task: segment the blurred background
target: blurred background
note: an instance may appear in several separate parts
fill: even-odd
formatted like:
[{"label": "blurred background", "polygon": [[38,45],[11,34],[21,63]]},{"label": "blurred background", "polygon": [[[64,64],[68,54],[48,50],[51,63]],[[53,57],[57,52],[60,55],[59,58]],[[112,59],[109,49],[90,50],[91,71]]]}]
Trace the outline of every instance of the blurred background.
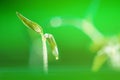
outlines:
[{"label": "blurred background", "polygon": [[[83,30],[76,27],[72,22],[73,21],[89,18],[97,30],[104,36],[109,36],[118,35],[120,30],[119,31],[120,27],[119,21],[120,17],[120,2],[117,0],[0,0],[0,26],[1,24],[0,31],[0,80],[34,80],[32,79],[41,80],[51,80],[49,79],[58,80],[64,80],[68,79],[81,80],[79,79],[88,80],[113,80],[113,79],[117,80],[120,78],[119,76],[120,72],[112,70],[107,64],[103,65],[101,69],[97,72],[95,73],[91,71],[91,69],[94,57],[96,54],[91,52],[90,50],[90,46],[93,42],[88,35],[85,34]],[[57,62],[54,58],[51,53],[51,51],[48,45],[48,63],[49,67],[48,68],[49,70],[47,75],[44,74],[43,70],[41,44],[41,36],[38,35],[33,31],[25,27],[21,21],[20,21],[16,15],[16,11],[20,12],[22,14],[26,17],[36,22],[41,25],[44,31],[44,33],[50,33],[54,35],[56,41],[58,46],[60,59]],[[39,55],[35,53],[36,49],[40,53]]]}]

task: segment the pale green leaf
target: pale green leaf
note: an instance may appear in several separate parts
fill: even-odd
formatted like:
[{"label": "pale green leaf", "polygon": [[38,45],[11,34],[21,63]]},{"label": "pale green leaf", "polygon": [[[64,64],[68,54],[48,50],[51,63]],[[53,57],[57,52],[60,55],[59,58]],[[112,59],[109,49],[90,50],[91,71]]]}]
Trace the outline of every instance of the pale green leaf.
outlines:
[{"label": "pale green leaf", "polygon": [[101,54],[101,52],[97,54],[94,59],[92,69],[94,72],[97,72],[103,65],[106,61],[108,57],[107,55],[102,52]]},{"label": "pale green leaf", "polygon": [[29,28],[30,28],[36,32],[39,33],[43,33],[41,26],[34,22],[28,19],[19,13],[17,11],[16,13],[19,18],[24,24],[25,25]]},{"label": "pale green leaf", "polygon": [[56,57],[57,60],[59,56],[57,45],[55,40],[52,34],[45,34],[44,36],[47,40],[52,50],[53,55]]}]

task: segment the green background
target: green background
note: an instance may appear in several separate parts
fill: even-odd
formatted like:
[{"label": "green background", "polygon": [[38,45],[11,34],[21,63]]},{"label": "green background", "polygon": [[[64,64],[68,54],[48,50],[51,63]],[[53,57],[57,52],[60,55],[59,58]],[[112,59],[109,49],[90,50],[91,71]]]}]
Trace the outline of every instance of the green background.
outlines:
[{"label": "green background", "polygon": [[[68,80],[66,79],[83,80],[119,80],[119,72],[113,71],[108,65],[104,65],[100,70],[99,72],[95,73],[91,71],[91,68],[92,64],[95,54],[93,54],[90,50],[90,44],[92,44],[92,42],[90,38],[80,30],[73,26],[62,26],[55,28],[49,25],[51,18],[58,16],[69,19],[73,18],[75,19],[82,18],[86,17],[84,16],[90,12],[86,11],[88,10],[92,1],[92,0],[0,0],[0,80],[31,80],[35,79],[36,80]],[[45,75],[42,68],[42,64],[39,64],[39,60],[37,65],[32,64],[33,68],[35,69],[31,69],[29,64],[31,45],[34,39],[36,39],[41,38],[35,32],[25,27],[16,15],[16,11],[20,12],[22,14],[28,18],[38,23],[43,27],[44,31],[44,32],[51,33],[53,34],[56,40],[59,50],[60,56],[60,58],[57,62],[51,54],[50,50],[48,51],[49,53],[49,71],[47,75]],[[120,26],[119,22],[120,18],[120,4],[119,0],[93,0],[94,1],[98,2],[100,4],[93,4],[94,6],[100,5],[98,6],[96,14],[94,14],[93,22],[96,28],[105,36],[109,36],[118,35],[120,30]],[[90,11],[94,12],[95,7]],[[30,32],[32,35],[32,39],[29,34]],[[38,68],[34,68],[37,66]],[[40,47],[41,49],[41,44]]]}]

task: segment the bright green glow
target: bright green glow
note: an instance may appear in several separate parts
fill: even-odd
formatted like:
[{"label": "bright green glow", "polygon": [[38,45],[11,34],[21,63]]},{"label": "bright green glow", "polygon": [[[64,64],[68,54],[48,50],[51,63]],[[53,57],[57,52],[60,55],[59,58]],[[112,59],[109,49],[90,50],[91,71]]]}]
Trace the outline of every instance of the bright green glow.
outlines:
[{"label": "bright green glow", "polygon": [[[91,39],[85,34],[83,32],[72,25],[71,24],[67,25],[63,25],[64,21],[63,22],[63,18],[70,19],[75,19],[68,22],[70,23],[74,22],[77,19],[85,19],[86,21],[86,16],[84,15],[87,15],[89,11],[85,11],[89,8],[90,8],[91,2],[94,0],[28,0],[0,0],[0,11],[1,9],[0,18],[0,66],[2,67],[0,73],[3,74],[0,79],[2,80],[6,79],[8,80],[12,77],[12,80],[23,80],[23,76],[25,80],[34,80],[32,79],[40,80],[44,79],[51,80],[59,79],[62,75],[62,80],[70,79],[77,80],[109,80],[120,80],[120,76],[119,78],[120,73],[115,71],[111,70],[113,68],[108,68],[108,65],[103,65],[99,72],[95,73],[91,73],[91,67],[93,59],[95,54],[91,54],[92,52],[88,49],[91,43]],[[33,41],[40,37],[33,31],[26,28],[20,21],[16,16],[15,12],[18,11],[22,13],[32,20],[40,24],[43,28],[45,32],[52,33],[54,36],[57,42],[59,48],[60,54],[60,60],[58,61],[54,61],[54,56],[51,54],[48,55],[49,61],[49,72],[48,76],[43,76],[42,68],[36,71],[28,69],[29,65],[29,55],[30,57],[29,50],[29,46],[31,46],[32,42]],[[120,33],[120,0],[101,0],[99,8],[98,7],[97,12],[92,20],[87,17],[87,22],[88,21],[89,21],[94,25],[95,29],[99,30],[104,36],[112,36]],[[50,25],[48,25],[50,19],[55,17],[54,16],[60,16],[62,19],[62,27],[55,28]],[[38,44],[38,48],[40,52],[43,52],[41,48],[42,44]],[[28,33],[28,31],[33,34],[31,35],[33,36],[32,41]],[[47,50],[50,51],[47,53],[51,53],[51,50]],[[80,22],[78,25],[80,29]],[[99,4],[95,4],[93,5],[97,5]],[[94,9],[91,10],[94,11]],[[43,64],[40,65],[43,66]],[[6,74],[8,75],[3,75]]]},{"label": "bright green glow", "polygon": [[95,17],[98,10],[99,9],[101,0],[92,0],[90,5],[87,10],[85,14],[85,18],[89,18],[89,19],[93,20],[94,16]]}]

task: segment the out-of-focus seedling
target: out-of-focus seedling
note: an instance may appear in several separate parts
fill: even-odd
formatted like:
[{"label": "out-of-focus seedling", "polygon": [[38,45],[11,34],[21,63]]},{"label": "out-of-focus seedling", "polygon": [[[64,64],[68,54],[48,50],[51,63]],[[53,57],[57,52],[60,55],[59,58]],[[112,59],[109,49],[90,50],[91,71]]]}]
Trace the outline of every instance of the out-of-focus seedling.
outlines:
[{"label": "out-of-focus seedling", "polygon": [[118,37],[113,37],[109,39],[110,40],[106,42],[104,46],[103,44],[100,50],[99,49],[96,56],[95,57],[92,69],[94,70],[92,71],[97,71],[101,68],[102,64],[103,64],[107,61],[109,61],[110,64],[114,69],[119,70],[120,70],[120,42]]},{"label": "out-of-focus seedling", "polygon": [[48,71],[48,60],[47,51],[46,40],[48,40],[49,45],[50,43],[51,49],[52,50],[54,57],[55,55],[56,60],[58,60],[58,56],[59,57],[57,45],[53,36],[53,35],[48,33],[44,34],[42,27],[36,23],[28,19],[19,13],[17,11],[16,13],[19,18],[24,24],[25,25],[29,28],[33,30],[39,34],[40,36],[41,34],[42,40],[43,54],[43,67],[45,72],[47,73]]},{"label": "out-of-focus seedling", "polygon": [[[92,41],[91,51],[94,53],[96,53],[94,60],[93,58],[92,70],[96,72],[97,71],[101,68],[106,61],[107,61],[112,65],[113,69],[116,68],[116,69],[120,69],[120,41],[118,37],[119,36],[114,37],[112,36],[109,38],[108,38],[99,32],[93,22],[94,17],[97,12],[98,8],[99,8],[100,2],[102,0],[92,0],[92,1],[85,14],[84,18],[68,19],[55,18],[50,21],[51,26],[55,27],[55,26],[57,27],[62,26],[71,25],[77,28],[85,33]],[[57,21],[60,24],[56,24]]]},{"label": "out-of-focus seedling", "polygon": [[119,36],[111,36],[108,38],[100,33],[95,27],[91,21],[87,20],[83,20],[82,22],[81,20],[81,28],[84,32],[84,33],[88,35],[93,42],[92,51],[96,52],[97,53],[93,61],[92,70],[92,71],[96,72],[97,71],[102,67],[105,62],[109,62],[109,63],[112,67],[114,69],[118,69],[116,70],[120,69],[120,41],[118,37]]}]

